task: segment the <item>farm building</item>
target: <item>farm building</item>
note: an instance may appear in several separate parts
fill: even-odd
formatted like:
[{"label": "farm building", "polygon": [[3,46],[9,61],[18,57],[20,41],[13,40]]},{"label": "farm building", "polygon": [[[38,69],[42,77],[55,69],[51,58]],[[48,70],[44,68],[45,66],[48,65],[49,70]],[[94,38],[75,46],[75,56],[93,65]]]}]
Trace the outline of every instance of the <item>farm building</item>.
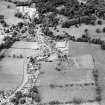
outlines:
[{"label": "farm building", "polygon": [[87,0],[78,0],[79,4],[80,3],[86,4],[87,2]]},{"label": "farm building", "polygon": [[57,42],[56,43],[55,48],[56,48],[62,52],[66,54],[68,54],[69,48],[69,41],[59,41]]},{"label": "farm building", "polygon": [[39,17],[38,12],[36,9],[35,4],[36,3],[31,3],[33,4],[26,2],[20,2],[22,3],[18,3],[16,6],[17,8],[16,9],[16,13],[21,13],[22,15],[28,17],[26,18],[31,18],[31,20],[34,16],[34,18],[38,18]]}]

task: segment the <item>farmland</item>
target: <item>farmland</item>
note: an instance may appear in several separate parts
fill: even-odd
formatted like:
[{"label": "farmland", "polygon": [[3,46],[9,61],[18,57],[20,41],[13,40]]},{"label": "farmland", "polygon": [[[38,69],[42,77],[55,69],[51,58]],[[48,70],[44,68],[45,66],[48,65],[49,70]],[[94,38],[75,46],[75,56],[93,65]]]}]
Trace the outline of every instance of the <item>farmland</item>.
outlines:
[{"label": "farmland", "polygon": [[[68,65],[63,64],[63,69],[61,71],[57,71],[56,69],[57,65],[57,61],[48,63],[44,62],[40,63],[42,64],[39,77],[36,84],[38,87],[40,93],[42,97],[42,101],[43,103],[47,103],[51,101],[53,101],[68,102],[72,101],[74,98],[81,99],[84,101],[90,100],[94,100],[96,95],[95,90],[94,80],[92,74],[92,63],[91,66],[87,66],[90,68],[85,69],[85,66],[82,66],[83,68],[78,69],[76,65],[75,64],[70,66],[71,67],[67,67]],[[85,82],[86,83],[91,85],[85,86],[84,86]],[[80,60],[83,61],[83,60],[84,59]],[[48,65],[50,66],[47,66]]]},{"label": "farmland", "polygon": [[33,42],[29,42],[19,41],[20,42],[15,42],[11,48],[9,48],[5,54],[7,56],[11,56],[9,57],[13,56],[11,57],[15,56],[19,56],[22,55],[24,57],[32,56],[36,56],[40,54],[41,53],[42,53],[39,48],[39,45],[37,43]]},{"label": "farmland", "polygon": [[[14,43],[12,47],[6,50],[5,51],[4,55],[6,56],[0,61],[0,90],[10,90],[15,89],[21,84],[23,76],[24,63],[24,59],[29,56],[36,56],[41,52],[34,49],[36,48],[35,45],[38,46],[34,43],[28,42],[19,41],[21,42],[18,42]],[[21,58],[20,56],[21,54]]]},{"label": "farmland", "polygon": [[17,59],[9,58],[5,58],[1,60],[0,63],[0,90],[7,90],[8,91],[9,90],[16,89],[16,87],[20,85],[22,81],[23,74],[24,64],[24,60],[22,59]]},{"label": "farmland", "polygon": [[[97,45],[91,44],[81,43],[71,42],[70,45],[70,54],[73,56],[78,55],[87,54],[87,53],[92,55],[95,61],[95,68],[98,70],[99,74],[99,85],[101,86],[102,90],[102,105],[104,105],[105,95],[105,64],[104,66],[105,62],[105,51],[100,50],[100,47]],[[78,51],[78,53],[75,52]],[[79,47],[80,46],[82,47]]]},{"label": "farmland", "polygon": [[[14,16],[16,7],[13,3],[6,2],[4,1],[0,1],[0,15],[4,15],[5,19],[8,25],[9,24],[10,25],[15,24],[16,26],[17,23],[22,21],[22,19],[19,19]],[[10,8],[8,10],[7,6],[10,5]]]}]

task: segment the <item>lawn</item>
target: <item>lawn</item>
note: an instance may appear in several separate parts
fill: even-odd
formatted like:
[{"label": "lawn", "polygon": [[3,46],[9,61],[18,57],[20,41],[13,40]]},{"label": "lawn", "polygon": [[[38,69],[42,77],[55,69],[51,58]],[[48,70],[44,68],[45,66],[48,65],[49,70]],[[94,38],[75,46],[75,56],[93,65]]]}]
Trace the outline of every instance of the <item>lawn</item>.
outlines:
[{"label": "lawn", "polygon": [[24,60],[22,59],[15,59],[9,58],[5,58],[1,60],[0,63],[0,90],[7,90],[16,89],[16,87],[20,85],[22,81],[23,73],[24,64],[23,66],[24,62]]}]

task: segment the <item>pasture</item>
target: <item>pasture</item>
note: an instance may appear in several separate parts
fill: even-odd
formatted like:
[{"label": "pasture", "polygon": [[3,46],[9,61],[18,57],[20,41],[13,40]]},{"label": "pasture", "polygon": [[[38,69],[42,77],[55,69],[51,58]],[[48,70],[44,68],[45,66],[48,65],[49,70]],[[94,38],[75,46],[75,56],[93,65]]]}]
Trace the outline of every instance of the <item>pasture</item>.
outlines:
[{"label": "pasture", "polygon": [[21,54],[22,56],[23,57],[36,56],[42,54],[42,50],[41,52],[39,48],[41,47],[35,42],[31,42],[17,41],[19,42],[15,42],[11,48],[9,48],[5,54],[7,56],[13,57],[13,56],[17,57],[15,56],[19,57]]},{"label": "pasture", "polygon": [[[64,22],[68,20],[66,18],[65,20],[66,16],[65,18],[63,16],[61,20],[62,20],[62,22],[58,25],[56,31],[54,28],[50,27],[51,31],[53,32],[55,36],[60,35],[60,36],[64,35],[65,32],[72,36],[75,36],[77,38],[81,37],[82,35],[86,33],[85,31],[87,28],[88,32],[87,30],[88,35],[91,37],[98,38],[105,38],[105,32],[103,32],[103,28],[105,27],[105,21],[104,20],[100,20],[102,21],[102,25],[97,24],[98,19],[99,20],[98,18],[95,24],[96,25],[91,25],[81,24],[80,26],[76,27],[77,26],[72,26],[69,28],[62,28],[62,25],[61,27],[62,24],[60,24]],[[98,28],[100,32],[99,33],[95,31],[97,30]]]},{"label": "pasture", "polygon": [[50,101],[57,101],[55,100],[62,102],[67,102],[71,101],[75,98],[79,98],[85,101],[90,100],[94,100],[96,95],[95,92],[95,86],[93,85],[84,86],[84,84],[94,83],[94,80],[92,75],[92,71],[91,69],[79,68],[81,69],[76,68],[76,64],[75,67],[70,67],[67,71],[64,64],[63,66],[63,70],[59,71],[56,70],[57,64],[58,62],[56,61],[54,62],[44,62],[40,63],[42,64],[40,71],[40,74],[36,84],[38,87],[40,93],[42,97],[42,102],[44,103],[48,103]]},{"label": "pasture", "polygon": [[10,90],[15,89],[21,84],[23,75],[24,64],[24,60],[22,59],[17,59],[9,58],[5,58],[1,60],[0,63],[0,90],[8,90],[6,91]]},{"label": "pasture", "polygon": [[99,79],[99,84],[102,89],[102,101],[101,105],[104,105],[105,99],[105,52],[103,49],[102,51],[99,45],[90,44],[86,43],[81,42],[83,43],[79,42],[72,42],[71,40],[70,45],[70,52],[71,56],[77,56],[78,55],[79,56],[85,54],[91,54],[95,62],[94,61],[95,65],[95,69],[99,70],[98,71]]},{"label": "pasture", "polygon": [[[18,18],[14,16],[16,8],[16,5],[12,3],[3,1],[0,1],[0,15],[4,15],[5,17],[5,19],[8,25],[9,24],[10,25],[15,24],[15,25],[19,22],[23,21],[23,20]],[[9,4],[10,8],[7,8]]]}]

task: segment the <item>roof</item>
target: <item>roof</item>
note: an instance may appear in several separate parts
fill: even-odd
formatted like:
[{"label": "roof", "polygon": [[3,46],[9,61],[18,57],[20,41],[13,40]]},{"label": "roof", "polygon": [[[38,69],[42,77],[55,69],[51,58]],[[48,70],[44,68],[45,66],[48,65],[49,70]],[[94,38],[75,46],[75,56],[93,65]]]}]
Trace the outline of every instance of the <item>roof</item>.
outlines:
[{"label": "roof", "polygon": [[48,61],[54,61],[58,60],[58,56],[55,52],[54,54],[51,54],[50,57],[47,58]]},{"label": "roof", "polygon": [[28,6],[32,3],[29,2],[17,2],[16,6]]},{"label": "roof", "polygon": [[60,42],[56,42],[56,48],[65,48],[67,43],[66,41],[58,41]]}]

